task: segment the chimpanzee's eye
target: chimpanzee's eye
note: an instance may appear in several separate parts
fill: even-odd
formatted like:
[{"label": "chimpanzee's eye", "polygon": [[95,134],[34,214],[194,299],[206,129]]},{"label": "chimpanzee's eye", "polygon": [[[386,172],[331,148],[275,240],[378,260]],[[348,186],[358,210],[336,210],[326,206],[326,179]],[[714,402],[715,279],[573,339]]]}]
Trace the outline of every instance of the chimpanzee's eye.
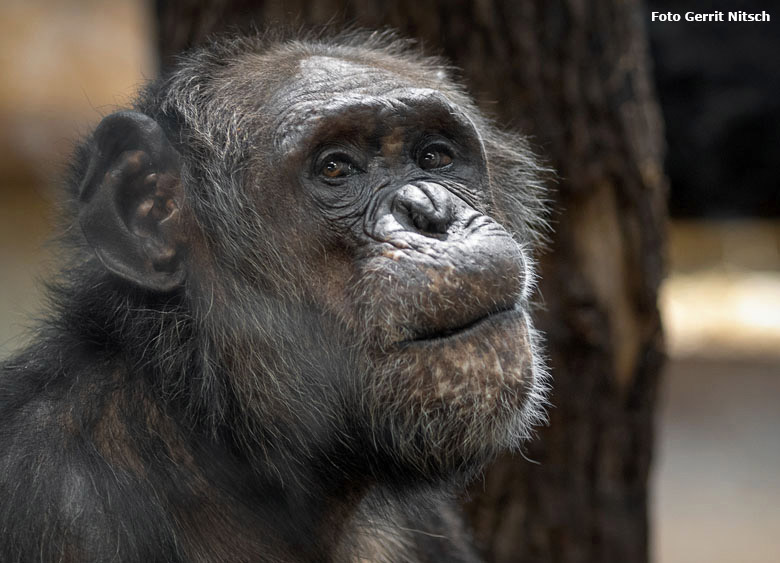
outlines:
[{"label": "chimpanzee's eye", "polygon": [[424,148],[419,154],[417,161],[419,167],[424,170],[430,170],[444,168],[453,162],[453,157],[451,151],[446,147],[435,145]]},{"label": "chimpanzee's eye", "polygon": [[338,154],[329,156],[323,159],[319,169],[319,174],[326,179],[337,179],[349,176],[360,172],[359,168],[354,164],[350,158],[345,155]]}]

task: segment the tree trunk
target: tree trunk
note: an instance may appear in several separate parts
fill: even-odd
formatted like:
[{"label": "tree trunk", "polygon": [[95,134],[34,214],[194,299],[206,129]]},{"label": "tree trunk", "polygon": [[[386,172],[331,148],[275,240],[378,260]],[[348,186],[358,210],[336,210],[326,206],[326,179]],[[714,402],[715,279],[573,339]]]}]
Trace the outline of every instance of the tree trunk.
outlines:
[{"label": "tree trunk", "polygon": [[159,44],[163,65],[175,53],[200,41],[206,34],[233,26],[238,28],[331,23],[342,27],[345,22],[368,28],[395,27],[407,36],[419,38],[428,52],[443,54],[462,70],[468,89],[499,123],[526,133],[560,176],[553,195],[555,232],[549,249],[540,259],[542,283],[537,325],[546,332],[554,384],[549,424],[527,448],[526,458],[501,458],[474,487],[466,508],[487,561],[636,563],[648,561],[648,478],[653,442],[653,414],[663,355],[661,328],[656,302],[663,266],[662,254],[665,216],[665,183],[662,171],[662,126],[650,79],[641,0],[476,0],[456,3],[439,0],[317,0],[285,0],[281,2],[158,0]]}]

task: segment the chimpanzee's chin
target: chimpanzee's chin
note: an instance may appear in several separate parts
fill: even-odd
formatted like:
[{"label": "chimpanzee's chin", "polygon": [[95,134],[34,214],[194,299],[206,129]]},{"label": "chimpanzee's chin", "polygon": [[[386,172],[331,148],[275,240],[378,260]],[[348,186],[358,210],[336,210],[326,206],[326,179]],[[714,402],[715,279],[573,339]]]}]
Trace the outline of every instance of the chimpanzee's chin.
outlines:
[{"label": "chimpanzee's chin", "polygon": [[532,423],[538,422],[531,414],[538,411],[541,398],[535,391],[539,384],[532,359],[532,346],[525,314],[507,311],[489,317],[455,334],[404,343],[384,359],[384,368],[370,390],[371,404],[375,407],[374,418],[379,420],[391,442],[388,448],[400,453],[400,458],[425,472],[452,474],[469,474],[503,451],[514,449],[528,433]]}]

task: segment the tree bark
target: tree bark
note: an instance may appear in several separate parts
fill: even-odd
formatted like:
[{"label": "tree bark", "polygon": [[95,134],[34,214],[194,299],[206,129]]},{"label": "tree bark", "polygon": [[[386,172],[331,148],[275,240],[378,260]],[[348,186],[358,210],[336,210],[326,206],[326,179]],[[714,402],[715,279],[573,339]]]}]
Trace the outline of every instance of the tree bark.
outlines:
[{"label": "tree bark", "polygon": [[546,332],[553,383],[549,424],[527,448],[526,456],[501,458],[473,488],[465,505],[479,544],[489,562],[641,563],[648,560],[648,480],[653,442],[653,415],[663,356],[661,325],[656,303],[663,267],[666,186],[662,170],[662,125],[651,82],[641,0],[474,0],[466,3],[441,0],[285,0],[281,2],[158,0],[159,46],[163,66],[177,52],[202,40],[209,33],[230,28],[323,24],[397,28],[405,35],[420,39],[428,52],[445,56],[461,69],[464,81],[481,106],[501,124],[524,132],[560,176],[552,194],[554,231],[548,251],[541,257],[540,307],[536,324]]}]

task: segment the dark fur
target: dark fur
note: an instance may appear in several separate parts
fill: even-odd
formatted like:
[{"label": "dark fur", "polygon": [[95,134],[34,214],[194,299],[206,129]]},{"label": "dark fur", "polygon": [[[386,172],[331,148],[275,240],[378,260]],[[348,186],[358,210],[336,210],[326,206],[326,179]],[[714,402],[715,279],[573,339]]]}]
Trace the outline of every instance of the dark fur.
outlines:
[{"label": "dark fur", "polygon": [[[31,345],[3,364],[0,386],[0,561],[11,562],[338,561],[474,561],[449,498],[498,452],[515,447],[536,421],[544,385],[532,327],[519,323],[485,329],[485,344],[443,344],[398,355],[394,346],[468,322],[476,312],[514,306],[512,315],[525,315],[533,275],[529,249],[536,242],[542,207],[535,163],[521,138],[499,131],[482,116],[439,61],[421,56],[390,35],[359,33],[326,40],[223,39],[183,57],[172,73],[147,86],[134,110],[155,120],[169,143],[150,164],[130,162],[132,155],[105,162],[101,152],[133,135],[106,125],[77,149],[68,186],[71,203],[66,238],[73,260],[50,289],[51,312]],[[337,60],[375,68],[382,88],[392,88],[394,80],[437,91],[472,123],[488,161],[472,165],[483,172],[473,186],[442,181],[458,205],[489,216],[506,261],[467,271],[462,253],[477,246],[470,260],[490,256],[493,235],[449,246],[435,241],[433,259],[366,238],[355,225],[373,225],[361,215],[338,211],[326,189],[313,199],[283,176],[295,157],[297,132],[310,133],[304,105],[290,114],[273,109],[303,100],[314,78],[291,85],[301,61],[314,61],[311,77]],[[138,166],[153,166],[161,201],[177,205],[175,221],[139,223],[165,244],[152,277],[116,275],[101,254],[104,211],[96,202],[111,178],[130,177]],[[474,377],[465,364],[482,357],[498,363],[502,383]],[[465,293],[441,270],[440,260],[462,275]]]}]

